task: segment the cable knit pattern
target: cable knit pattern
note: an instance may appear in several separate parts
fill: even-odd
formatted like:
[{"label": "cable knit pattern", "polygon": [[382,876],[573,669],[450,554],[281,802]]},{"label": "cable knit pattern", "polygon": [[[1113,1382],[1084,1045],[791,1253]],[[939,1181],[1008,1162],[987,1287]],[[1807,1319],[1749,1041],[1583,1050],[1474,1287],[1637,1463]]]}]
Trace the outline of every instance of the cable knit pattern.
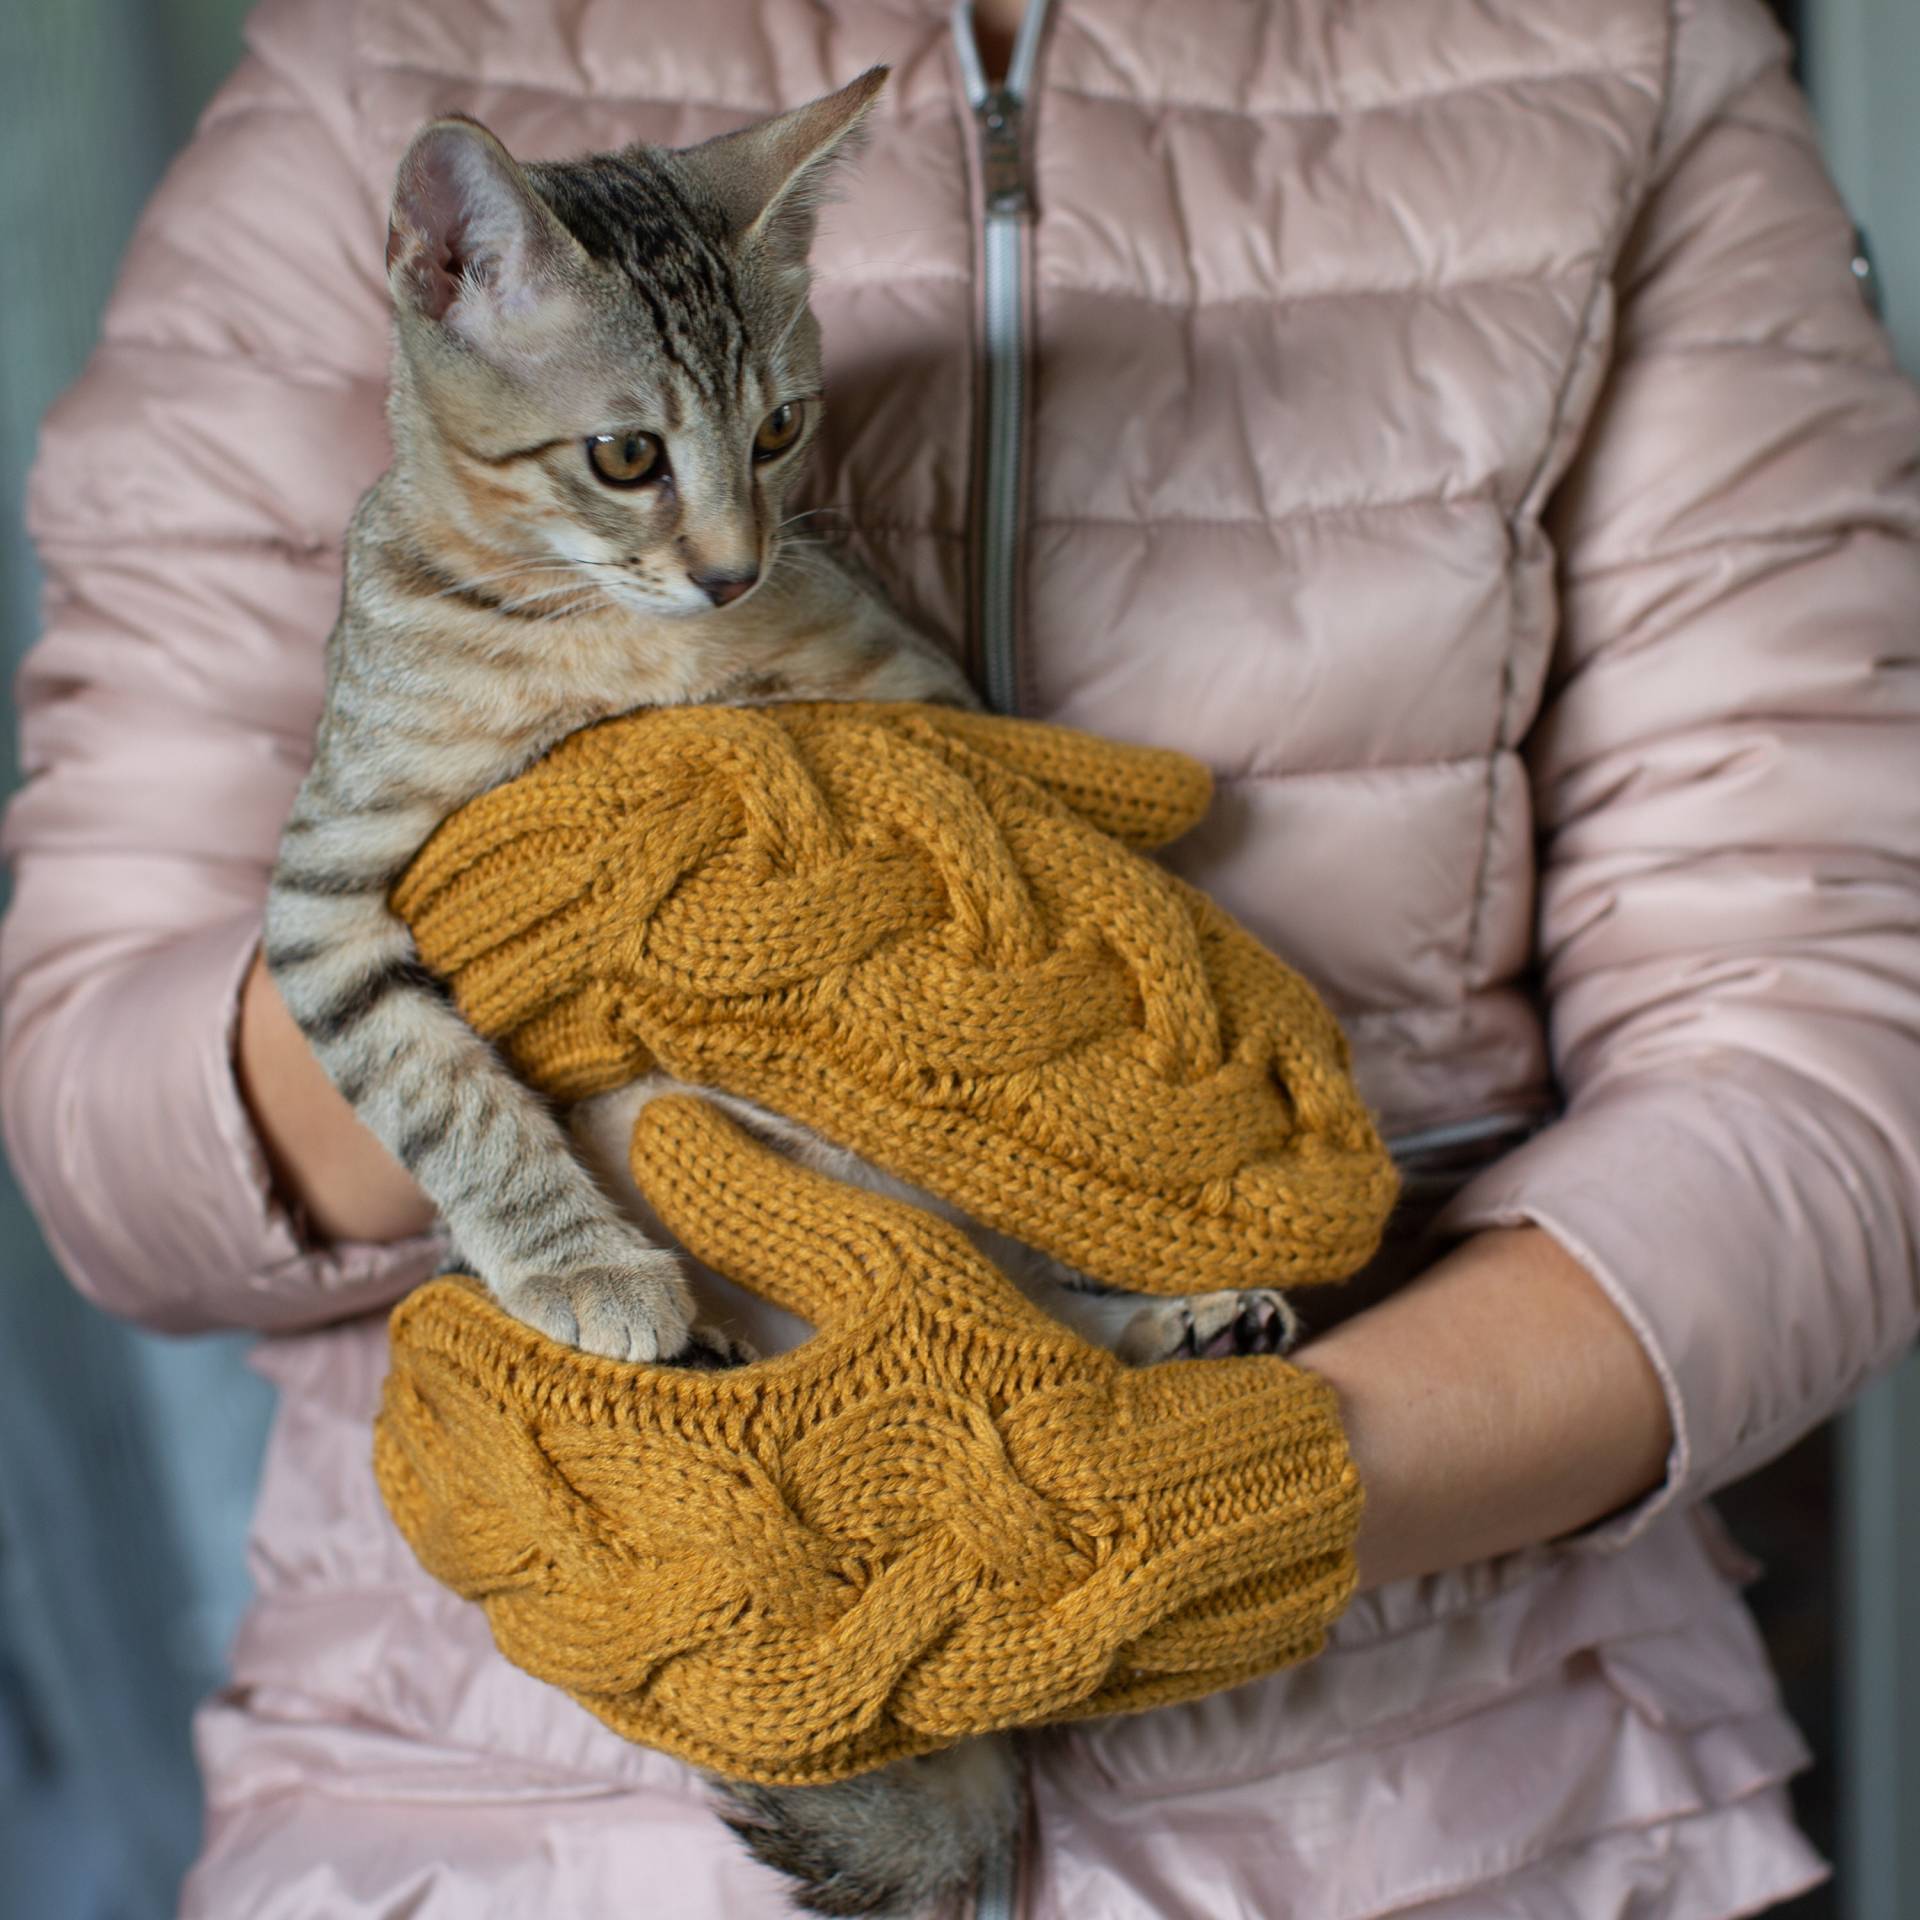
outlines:
[{"label": "cable knit pattern", "polygon": [[[1405,1140],[1571,1108],[1462,1198],[1452,1231],[1534,1219],[1568,1239],[1631,1318],[1670,1389],[1679,1435],[1665,1517],[1639,1509],[1540,1578],[1474,1570],[1360,1597],[1332,1659],[1216,1701],[1066,1729],[1030,1749],[1036,1828],[1025,1920],[1158,1920],[1195,1902],[1336,1920],[1592,1909],[1698,1920],[1784,1901],[1816,1871],[1781,1803],[1800,1749],[1759,1673],[1750,1624],[1679,1511],[1806,1432],[1914,1341],[1920,1174],[1920,831],[1920,412],[1848,270],[1854,240],[1761,0],[1280,0],[1055,0],[1027,112],[1034,204],[1019,660],[1025,714],[1203,757],[1223,789],[1177,866],[1329,996],[1382,1129]],[[466,110],[529,156],[710,138],[892,60],[895,78],[815,253],[829,408],[815,489],[902,610],[959,654],[967,647],[981,390],[977,164],[945,0],[711,0],[709,5],[265,0],[247,24],[251,53],[145,215],[86,374],[46,422],[33,493],[48,629],[18,682],[26,780],[7,816],[13,902],[0,950],[9,1157],[62,1265],[104,1308],[173,1330],[255,1327],[283,1401],[255,1525],[259,1597],[202,1731],[210,1848],[181,1903],[194,1920],[282,1911],[300,1886],[327,1888],[330,1920],[389,1915],[423,1884],[462,1913],[673,1904],[686,1920],[790,1920],[788,1901],[702,1809],[693,1782],[496,1657],[479,1613],[424,1575],[366,1489],[367,1431],[387,1353],[383,1310],[431,1261],[422,1246],[307,1246],[272,1202],[230,1062],[235,1007],[279,830],[305,766],[352,504],[387,461],[385,207],[398,155],[426,117]],[[392,1791],[362,1798],[344,1845],[337,1781],[372,1771]],[[1247,1808],[1347,1809],[1347,1819],[1247,1818]]]},{"label": "cable knit pattern", "polygon": [[698,1256],[816,1324],[817,1335],[792,1353],[717,1375],[612,1362],[557,1347],[460,1281],[435,1281],[398,1307],[374,1457],[379,1483],[397,1523],[433,1574],[484,1607],[505,1655],[571,1694],[620,1734],[738,1778],[770,1783],[827,1782],[998,1727],[1134,1709],[1208,1693],[1313,1654],[1352,1591],[1360,1492],[1326,1383],[1271,1356],[1127,1369],[1022,1299],[957,1229],[905,1204],[846,1188],[771,1154],[705,1102],[681,1095],[649,1104],[635,1129],[633,1172],[673,1232]]},{"label": "cable knit pattern", "polygon": [[649,710],[577,734],[526,774],[456,813],[425,848],[394,895],[428,965],[449,980],[463,1015],[539,1087],[568,1100],[624,1083],[652,1067],[762,1103],[1092,1276],[1129,1289],[1170,1292],[1344,1279],[1372,1254],[1396,1187],[1392,1167],[1349,1077],[1345,1038],[1312,989],[1207,899],[1113,837],[1153,845],[1188,827],[1206,807],[1207,775],[1185,758],[1030,723],[914,706],[817,703],[758,709]]}]

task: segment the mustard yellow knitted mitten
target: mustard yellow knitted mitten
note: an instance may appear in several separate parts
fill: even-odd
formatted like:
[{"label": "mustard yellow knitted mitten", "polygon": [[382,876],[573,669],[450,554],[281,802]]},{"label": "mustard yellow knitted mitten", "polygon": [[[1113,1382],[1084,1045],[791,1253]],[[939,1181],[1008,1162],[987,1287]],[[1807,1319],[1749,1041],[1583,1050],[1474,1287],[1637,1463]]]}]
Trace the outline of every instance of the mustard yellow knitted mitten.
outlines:
[{"label": "mustard yellow knitted mitten", "polygon": [[1194,761],[1034,723],[905,703],[651,710],[584,730],[517,779],[453,815],[423,850],[393,896],[428,966],[448,980],[462,1013],[538,1087],[567,1100],[626,1083],[651,1067],[758,1101],[1083,1272],[1129,1290],[1177,1293],[1343,1279],[1371,1256],[1395,1190],[1393,1169],[1349,1076],[1345,1037],[1311,988],[1202,895],[1133,849],[1171,839],[1205,811],[1209,777]]},{"label": "mustard yellow knitted mitten", "polygon": [[675,1096],[644,1108],[633,1142],[633,1171],[670,1229],[695,1255],[811,1321],[817,1334],[795,1351],[730,1372],[698,1373],[604,1360],[550,1344],[461,1280],[430,1283],[397,1308],[374,1463],[389,1509],[428,1570],[485,1609],[503,1653],[573,1696],[620,1734],[741,1780],[822,1783],[998,1728],[1202,1696],[1314,1653],[1351,1591],[1361,1495],[1327,1384],[1273,1356],[1180,1362],[1132,1371],[1032,1307],[957,1231],[925,1213],[794,1168],[696,1097]]}]

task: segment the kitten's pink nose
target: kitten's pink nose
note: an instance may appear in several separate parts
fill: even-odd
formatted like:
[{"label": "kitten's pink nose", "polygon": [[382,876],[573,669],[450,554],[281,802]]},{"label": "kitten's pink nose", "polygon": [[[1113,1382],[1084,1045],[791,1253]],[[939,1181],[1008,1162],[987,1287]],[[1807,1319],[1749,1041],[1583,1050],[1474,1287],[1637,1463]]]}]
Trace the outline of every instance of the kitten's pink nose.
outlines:
[{"label": "kitten's pink nose", "polygon": [[742,573],[732,573],[689,571],[690,581],[705,593],[716,607],[723,607],[742,597],[756,585],[759,576],[758,569]]}]

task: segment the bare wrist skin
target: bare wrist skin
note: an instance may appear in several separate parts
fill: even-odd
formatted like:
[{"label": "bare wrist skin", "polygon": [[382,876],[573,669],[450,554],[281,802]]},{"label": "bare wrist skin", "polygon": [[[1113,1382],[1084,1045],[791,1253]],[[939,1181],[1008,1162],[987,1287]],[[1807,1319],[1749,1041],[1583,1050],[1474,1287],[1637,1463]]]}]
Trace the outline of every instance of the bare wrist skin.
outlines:
[{"label": "bare wrist skin", "polygon": [[1548,1232],[1530,1227],[1483,1233],[1457,1247],[1403,1290],[1307,1344],[1294,1357],[1334,1385],[1368,1501],[1356,1549],[1363,1588],[1459,1566],[1581,1530],[1652,1490],[1664,1476],[1673,1433],[1665,1396],[1644,1348],[1596,1282]]},{"label": "bare wrist skin", "polygon": [[[1487,1232],[1464,1243],[1396,1294],[1311,1341],[1295,1358],[1333,1384],[1368,1500],[1357,1546],[1361,1583],[1367,1587],[1465,1564],[1577,1531],[1650,1491],[1663,1476],[1672,1435],[1664,1393],[1641,1345],[1594,1280],[1550,1235],[1535,1227]],[[237,1067],[240,1085],[283,1198],[323,1240],[386,1242],[426,1231],[436,1216],[429,1199],[357,1117],[316,1060],[257,954],[242,991]]]},{"label": "bare wrist skin", "polygon": [[320,1241],[390,1242],[421,1233],[432,1225],[436,1214],[431,1202],[337,1091],[286,1008],[258,952],[241,990],[236,1067],[239,1085],[284,1202]]}]

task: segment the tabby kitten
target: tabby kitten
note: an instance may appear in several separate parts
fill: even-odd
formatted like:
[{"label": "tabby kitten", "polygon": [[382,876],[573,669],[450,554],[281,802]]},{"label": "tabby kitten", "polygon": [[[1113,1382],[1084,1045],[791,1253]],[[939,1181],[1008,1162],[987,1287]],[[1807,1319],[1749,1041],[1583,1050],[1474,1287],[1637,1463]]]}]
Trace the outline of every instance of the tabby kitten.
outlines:
[{"label": "tabby kitten", "polygon": [[[821,340],[806,296],[815,212],[834,162],[852,147],[886,75],[876,68],[833,96],[690,150],[629,149],[572,162],[520,165],[475,121],[442,118],[416,136],[399,167],[386,256],[398,335],[389,411],[394,461],[355,511],[313,762],[287,823],[267,902],[265,956],[279,991],[338,1087],[437,1203],[461,1256],[508,1310],[555,1339],[627,1361],[719,1365],[744,1356],[734,1339],[697,1323],[685,1261],[616,1201],[634,1109],[664,1084],[656,1077],[577,1115],[583,1153],[426,976],[386,896],[443,818],[586,723],[649,704],[819,699],[974,701],[958,668],[847,567],[791,538],[787,509],[820,418]],[[834,1788],[727,1788],[726,1818],[823,1913],[908,1912],[966,1883],[1009,1829],[1016,1796],[1005,1742],[979,1742]],[[1145,1361],[1216,1344],[1282,1346],[1292,1320],[1275,1294],[1219,1294],[1143,1307],[1121,1296],[1122,1352]],[[791,1150],[878,1187],[897,1185],[773,1115],[752,1116]],[[994,1242],[1032,1287],[1073,1278]]]}]

